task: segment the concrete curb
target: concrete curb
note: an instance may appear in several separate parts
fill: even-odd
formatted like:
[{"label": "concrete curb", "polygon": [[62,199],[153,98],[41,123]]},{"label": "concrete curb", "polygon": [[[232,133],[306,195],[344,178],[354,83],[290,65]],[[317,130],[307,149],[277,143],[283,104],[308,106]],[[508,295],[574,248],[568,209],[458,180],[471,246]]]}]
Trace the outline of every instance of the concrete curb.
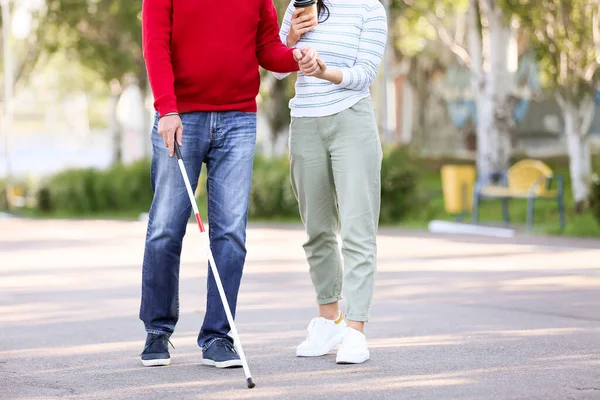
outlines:
[{"label": "concrete curb", "polygon": [[501,238],[514,238],[517,232],[513,229],[478,225],[446,221],[435,220],[430,222],[428,226],[429,232],[435,233],[456,234],[486,236]]}]

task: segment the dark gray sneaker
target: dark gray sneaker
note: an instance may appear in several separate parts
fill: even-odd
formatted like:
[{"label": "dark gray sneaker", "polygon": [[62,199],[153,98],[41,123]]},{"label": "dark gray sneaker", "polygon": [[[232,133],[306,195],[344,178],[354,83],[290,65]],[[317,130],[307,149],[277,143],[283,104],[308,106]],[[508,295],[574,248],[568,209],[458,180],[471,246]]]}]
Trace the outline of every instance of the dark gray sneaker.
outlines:
[{"label": "dark gray sneaker", "polygon": [[148,334],[147,337],[144,349],[141,355],[141,361],[144,366],[166,366],[170,364],[170,356],[168,347],[170,343],[168,334]]},{"label": "dark gray sneaker", "polygon": [[242,367],[242,363],[233,345],[227,340],[222,338],[218,338],[209,343],[207,347],[203,348],[203,357],[202,364],[210,366],[215,366],[218,368],[225,368]]}]

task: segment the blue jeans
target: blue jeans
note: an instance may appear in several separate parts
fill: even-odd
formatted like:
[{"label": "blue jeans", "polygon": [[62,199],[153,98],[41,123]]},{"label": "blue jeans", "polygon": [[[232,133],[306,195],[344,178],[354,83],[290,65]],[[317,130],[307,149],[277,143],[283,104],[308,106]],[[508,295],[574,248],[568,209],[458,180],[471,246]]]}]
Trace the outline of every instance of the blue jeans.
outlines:
[{"label": "blue jeans", "polygon": [[[256,136],[256,113],[229,112],[201,112],[182,114],[183,132],[183,143],[181,151],[190,181],[195,192],[203,161],[207,166],[208,229],[212,250],[232,312],[235,317],[236,303],[246,255],[246,230]],[[179,273],[182,242],[191,213],[191,204],[175,157],[170,157],[162,138],[157,134],[158,121],[156,117],[152,133],[152,147],[151,182],[154,195],[149,215],[143,263],[140,317],[148,333],[173,333],[179,316]],[[198,344],[202,347],[212,339],[220,337],[233,341],[228,334],[230,329],[212,272],[209,267],[208,273],[206,313],[198,338]],[[203,244],[198,237],[198,246]]]}]

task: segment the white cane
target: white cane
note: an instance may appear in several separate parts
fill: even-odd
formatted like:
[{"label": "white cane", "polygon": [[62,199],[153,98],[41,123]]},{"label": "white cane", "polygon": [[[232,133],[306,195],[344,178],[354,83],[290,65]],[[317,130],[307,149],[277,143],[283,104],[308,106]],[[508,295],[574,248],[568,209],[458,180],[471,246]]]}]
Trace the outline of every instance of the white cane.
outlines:
[{"label": "white cane", "polygon": [[201,235],[204,239],[204,243],[208,258],[210,267],[213,273],[216,283],[225,311],[231,330],[232,335],[234,340],[234,344],[242,362],[248,388],[253,388],[255,387],[241,343],[239,337],[229,305],[211,249],[209,237],[204,228],[202,220],[199,214],[198,208],[184,164],[179,145],[175,141],[175,151],[179,167],[186,186],[187,191]]}]

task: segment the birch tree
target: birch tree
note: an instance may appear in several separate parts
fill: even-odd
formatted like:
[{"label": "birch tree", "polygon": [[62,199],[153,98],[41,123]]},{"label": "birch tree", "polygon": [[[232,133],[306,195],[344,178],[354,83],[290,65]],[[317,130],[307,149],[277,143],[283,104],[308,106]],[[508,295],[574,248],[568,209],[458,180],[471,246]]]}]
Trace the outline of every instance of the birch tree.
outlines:
[{"label": "birch tree", "polygon": [[581,211],[589,195],[587,180],[592,171],[592,167],[589,138],[591,124],[594,117],[595,105],[595,93],[598,80],[598,68],[600,60],[600,0],[505,0],[504,9],[515,14],[524,28],[531,31],[531,44],[536,52],[540,65],[543,81],[547,87],[554,90],[557,101],[562,111],[564,122],[564,128],[570,163],[570,173],[576,210]]},{"label": "birch tree", "polygon": [[512,110],[514,103],[512,74],[508,67],[509,52],[511,36],[510,22],[497,0],[464,0],[460,1],[440,0],[401,0],[405,5],[419,12],[419,23],[426,23],[433,29],[439,41],[444,44],[471,73],[472,93],[477,109],[477,168],[480,176],[486,176],[493,172],[505,170],[508,166],[511,154],[512,144],[511,135],[514,124]]},{"label": "birch tree", "polygon": [[507,18],[499,7],[496,0],[469,0],[468,23],[469,48],[472,82],[477,110],[477,163],[478,171],[481,176],[486,176],[493,172],[502,171],[508,169],[512,146],[511,133],[513,126],[511,94],[513,89],[512,84],[512,76],[508,68],[509,48],[511,33]]},{"label": "birch tree", "polygon": [[[46,52],[50,54],[59,51],[65,51],[68,57],[76,59],[83,65],[96,72],[101,79],[110,89],[110,119],[109,124],[113,138],[113,162],[119,164],[122,160],[121,138],[122,130],[116,118],[116,109],[122,90],[123,78],[129,74],[134,74],[145,99],[150,91],[146,75],[145,63],[142,55],[141,18],[142,3],[138,1],[100,0],[95,1],[81,0],[46,0],[47,6],[46,22],[50,26],[45,38]],[[142,123],[147,124],[150,116]]]},{"label": "birch tree", "polygon": [[[15,62],[13,66],[13,76],[15,91],[17,91],[29,82],[28,81],[42,57],[43,41],[49,27],[46,18],[44,4],[38,0],[29,0],[10,4],[12,16],[12,24],[19,24],[24,22],[17,19],[20,11],[24,11],[28,18],[25,37],[11,39],[11,45]],[[4,101],[4,82],[0,82],[0,100]],[[0,48],[0,57],[4,57],[4,53],[5,49]],[[0,28],[3,23],[0,18]],[[0,69],[4,69],[1,65]]]},{"label": "birch tree", "polygon": [[[413,120],[410,145],[417,149],[425,145],[429,139],[429,130],[426,105],[433,93],[429,84],[435,75],[445,71],[452,58],[452,53],[445,44],[439,40],[435,28],[428,22],[424,8],[427,4],[418,4],[413,3],[409,6],[403,2],[397,2],[392,9],[393,28],[390,32],[390,40],[394,45],[394,58],[402,63],[406,70],[406,77],[413,90],[414,104],[412,115]],[[440,16],[439,23],[456,29],[456,37],[464,37],[464,12],[455,12],[455,8],[460,11],[461,5],[443,4],[438,4],[439,9],[429,12],[434,12]]]}]

